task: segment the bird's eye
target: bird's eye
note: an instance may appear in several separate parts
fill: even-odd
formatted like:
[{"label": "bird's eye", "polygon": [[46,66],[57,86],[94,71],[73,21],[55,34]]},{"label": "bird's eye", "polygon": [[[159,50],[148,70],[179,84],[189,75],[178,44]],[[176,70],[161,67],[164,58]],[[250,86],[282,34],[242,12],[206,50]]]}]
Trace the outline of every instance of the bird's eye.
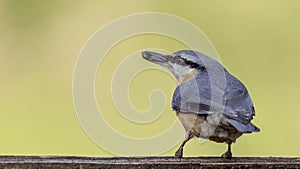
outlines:
[{"label": "bird's eye", "polygon": [[182,65],[186,62],[179,56],[173,56],[175,57],[171,57],[170,60],[172,63],[181,64]]},{"label": "bird's eye", "polygon": [[176,63],[180,65],[182,65],[186,62],[181,58],[177,58]]}]

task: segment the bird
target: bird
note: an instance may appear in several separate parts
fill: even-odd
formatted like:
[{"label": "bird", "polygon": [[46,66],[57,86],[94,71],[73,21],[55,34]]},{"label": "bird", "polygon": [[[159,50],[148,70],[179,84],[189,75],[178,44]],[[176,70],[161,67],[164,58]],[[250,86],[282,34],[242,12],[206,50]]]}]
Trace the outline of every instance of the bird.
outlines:
[{"label": "bird", "polygon": [[173,94],[172,103],[172,107],[185,130],[186,134],[182,143],[175,153],[176,157],[182,158],[183,154],[183,149],[186,143],[191,139],[195,137],[206,139],[219,143],[223,143],[227,144],[227,151],[220,158],[230,159],[232,156],[231,145],[236,142],[237,138],[244,134],[261,131],[258,127],[251,123],[251,121],[255,115],[254,105],[246,88],[243,83],[230,73],[216,60],[200,52],[192,50],[181,50],[170,54],[162,54],[150,51],[142,51],[142,57],[146,60],[166,68],[175,76],[177,86]]}]

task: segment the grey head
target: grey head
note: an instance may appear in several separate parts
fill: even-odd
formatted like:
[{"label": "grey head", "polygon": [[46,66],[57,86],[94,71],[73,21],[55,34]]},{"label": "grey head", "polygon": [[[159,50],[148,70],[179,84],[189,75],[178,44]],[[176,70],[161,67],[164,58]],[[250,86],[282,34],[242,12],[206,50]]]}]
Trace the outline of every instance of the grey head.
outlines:
[{"label": "grey head", "polygon": [[212,72],[217,71],[216,67],[219,67],[224,72],[223,68],[218,62],[211,58],[199,52],[198,52],[191,50],[182,50],[173,53],[169,55],[164,55],[159,53],[148,51],[143,51],[142,54],[143,58],[149,61],[162,66],[168,69],[172,72],[176,79],[178,83],[182,82],[182,81],[186,76],[194,71],[201,71],[209,69]]}]

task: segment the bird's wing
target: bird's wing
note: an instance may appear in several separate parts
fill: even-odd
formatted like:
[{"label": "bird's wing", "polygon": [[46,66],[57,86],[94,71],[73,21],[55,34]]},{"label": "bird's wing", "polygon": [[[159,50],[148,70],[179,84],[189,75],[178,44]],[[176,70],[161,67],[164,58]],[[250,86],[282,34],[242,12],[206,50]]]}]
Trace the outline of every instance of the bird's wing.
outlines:
[{"label": "bird's wing", "polygon": [[223,98],[224,98],[224,103],[225,105],[224,112],[228,117],[236,120],[245,124],[250,123],[250,122],[255,114],[254,106],[252,101],[245,86],[236,78],[232,75],[230,73],[226,72],[227,73],[226,78],[227,84]]},{"label": "bird's wing", "polygon": [[227,121],[239,131],[243,133],[256,132],[260,130],[257,127],[250,123],[250,122],[255,114],[253,103],[246,89],[241,82],[236,79],[227,79],[228,84],[225,90],[220,87],[216,85],[211,85],[209,78],[205,76],[201,76],[200,78],[197,77],[182,84],[177,87],[173,95],[172,106],[173,110],[185,113],[193,113],[201,115],[204,114],[212,114],[217,112],[222,113],[226,117]]},{"label": "bird's wing", "polygon": [[185,113],[206,114],[210,114],[209,109],[210,111],[211,105],[211,91],[209,79],[208,77],[201,77],[201,79],[195,78],[191,79],[188,81],[178,86],[175,90],[173,95],[172,106],[173,110],[178,111]]},{"label": "bird's wing", "polygon": [[247,90],[241,82],[232,76],[226,81],[228,81],[227,88],[224,94],[224,101],[225,105],[224,110],[224,114],[227,118],[227,121],[232,125],[239,131],[243,133],[255,132],[259,132],[259,128],[258,128],[252,124],[251,125],[251,121],[255,115],[255,111],[252,100],[251,99],[249,95]]},{"label": "bird's wing", "polygon": [[224,98],[225,104],[224,113],[230,118],[234,119],[238,121],[246,124],[250,122],[255,114],[253,103],[247,91],[239,88],[235,88],[225,92]]}]

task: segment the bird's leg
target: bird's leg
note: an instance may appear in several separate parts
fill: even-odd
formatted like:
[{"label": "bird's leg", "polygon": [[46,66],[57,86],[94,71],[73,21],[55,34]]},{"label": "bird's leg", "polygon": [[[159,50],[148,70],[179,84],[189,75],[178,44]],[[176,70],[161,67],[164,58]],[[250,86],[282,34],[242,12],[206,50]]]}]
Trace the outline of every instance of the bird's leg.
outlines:
[{"label": "bird's leg", "polygon": [[189,132],[188,132],[183,142],[178,149],[175,154],[175,158],[176,157],[182,158],[183,152],[183,148],[186,143],[192,138],[193,138],[193,135]]},{"label": "bird's leg", "polygon": [[229,142],[228,145],[228,149],[226,153],[225,151],[224,155],[223,153],[221,157],[227,159],[228,159],[232,158],[231,145],[233,143]]}]

